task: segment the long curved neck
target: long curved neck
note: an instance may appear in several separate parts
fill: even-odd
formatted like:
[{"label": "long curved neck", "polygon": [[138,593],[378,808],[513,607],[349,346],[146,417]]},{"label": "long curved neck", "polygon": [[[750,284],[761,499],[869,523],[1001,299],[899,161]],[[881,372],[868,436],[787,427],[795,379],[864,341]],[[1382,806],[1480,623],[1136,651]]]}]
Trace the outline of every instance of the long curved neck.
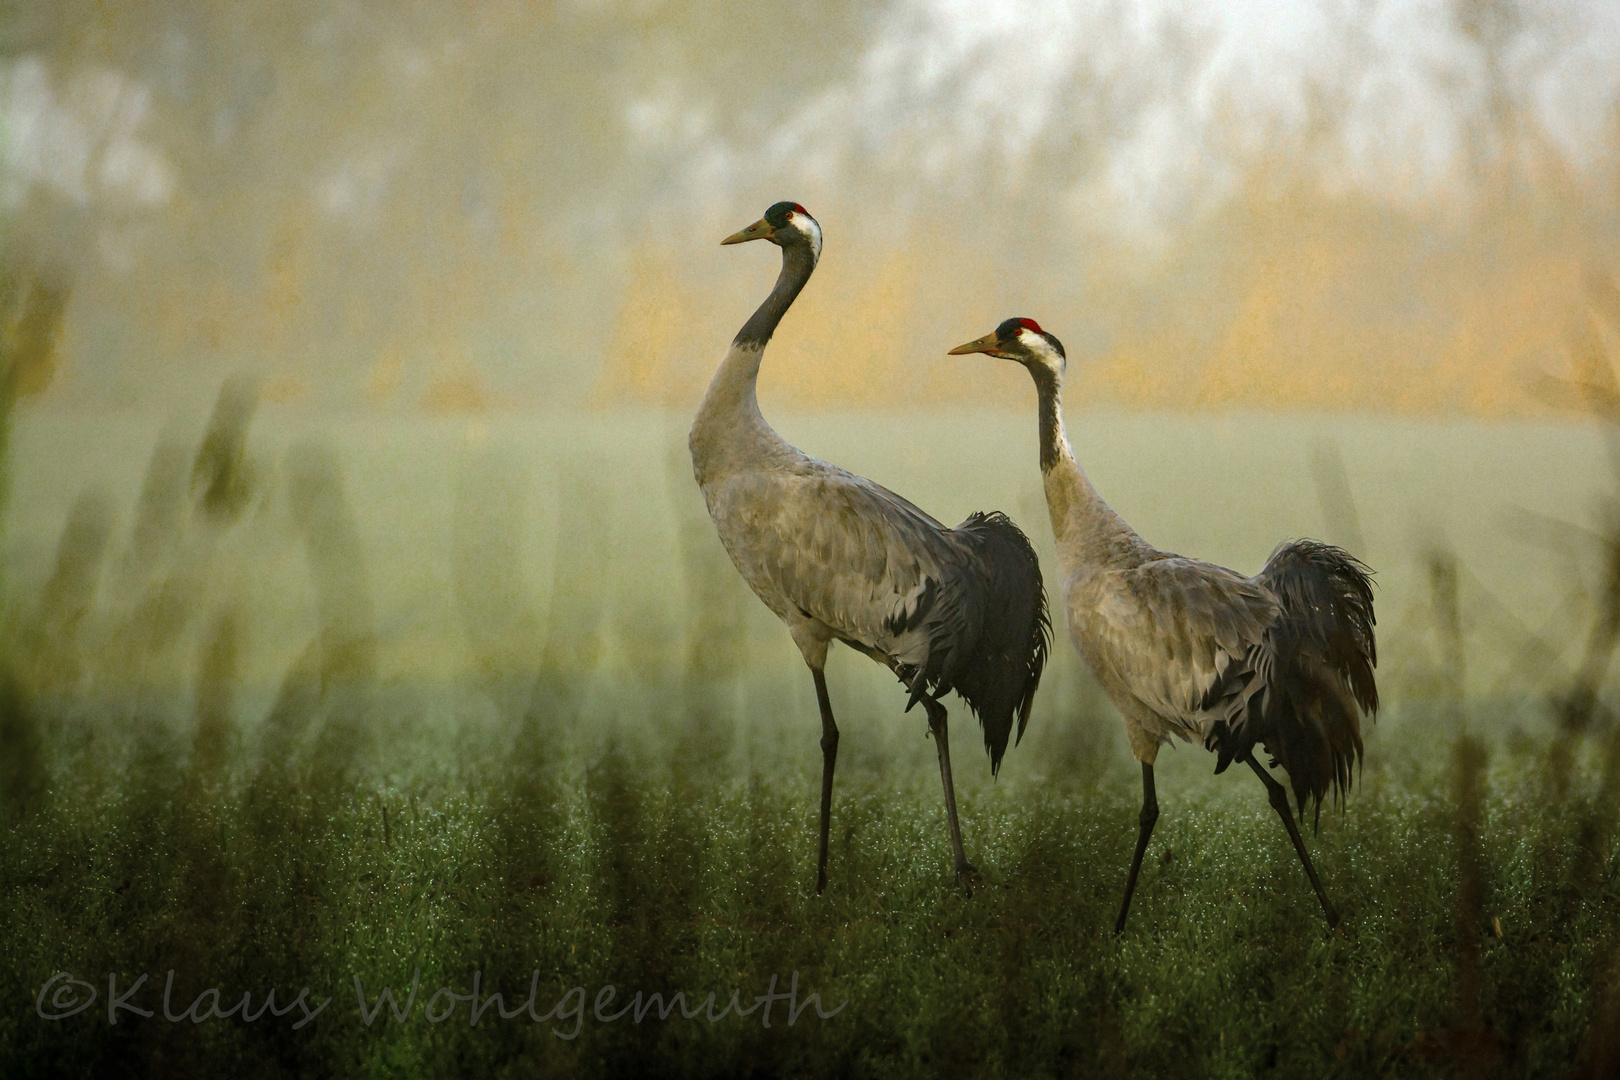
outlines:
[{"label": "long curved neck", "polygon": [[1039,412],[1040,459],[1043,474],[1048,473],[1065,458],[1073,468],[1078,468],[1068,442],[1062,416],[1061,387],[1057,374],[1042,365],[1033,364],[1029,367],[1037,388]]},{"label": "long curved neck", "polygon": [[807,244],[795,243],[783,245],[783,264],[777,280],[771,292],[737,334],[733,341],[733,348],[748,347],[762,351],[788,309],[811,276],[816,264],[815,256]]},{"label": "long curved neck", "polygon": [[814,270],[817,259],[807,244],[783,245],[783,264],[774,288],[740,330],[714,376],[700,406],[689,437],[695,472],[700,486],[718,468],[722,467],[740,450],[761,443],[783,443],[760,413],[756,393],[757,377],[765,345]]},{"label": "long curved neck", "polygon": [[1147,549],[1147,545],[1101,498],[1076,460],[1067,437],[1062,413],[1061,384],[1057,374],[1039,365],[1030,365],[1039,400],[1040,449],[1044,488],[1059,559],[1066,573],[1083,566],[1110,565],[1134,562],[1133,556]]}]

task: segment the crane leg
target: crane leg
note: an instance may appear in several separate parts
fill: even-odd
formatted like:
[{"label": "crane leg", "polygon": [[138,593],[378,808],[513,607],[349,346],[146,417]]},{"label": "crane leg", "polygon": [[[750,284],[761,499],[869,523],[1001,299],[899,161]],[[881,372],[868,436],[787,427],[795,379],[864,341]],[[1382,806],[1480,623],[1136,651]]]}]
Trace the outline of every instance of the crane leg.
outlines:
[{"label": "crane leg", "polygon": [[921,699],[927,713],[931,731],[936,745],[955,864],[956,881],[966,896],[972,897],[967,876],[977,872],[966,859],[955,800],[948,741],[948,712],[938,701],[925,697]]},{"label": "crane leg", "polygon": [[822,723],[822,736],[820,742],[823,753],[823,774],[820,805],[819,847],[816,891],[819,896],[825,890],[833,778],[840,732],[835,723],[823,670],[816,668],[812,669]]},{"label": "crane leg", "polygon": [[1138,879],[1141,864],[1159,814],[1152,764],[1142,763],[1142,769],[1144,796],[1142,808],[1139,815],[1139,834],[1122,902],[1114,931],[1116,935],[1122,933],[1125,927],[1130,904]]},{"label": "crane leg", "polygon": [[1270,804],[1282,819],[1312,885],[1318,897],[1330,927],[1338,928],[1339,916],[1326,894],[1307,852],[1292,813],[1284,787],[1255,759],[1251,751],[1247,758],[1248,763],[1267,788]]}]

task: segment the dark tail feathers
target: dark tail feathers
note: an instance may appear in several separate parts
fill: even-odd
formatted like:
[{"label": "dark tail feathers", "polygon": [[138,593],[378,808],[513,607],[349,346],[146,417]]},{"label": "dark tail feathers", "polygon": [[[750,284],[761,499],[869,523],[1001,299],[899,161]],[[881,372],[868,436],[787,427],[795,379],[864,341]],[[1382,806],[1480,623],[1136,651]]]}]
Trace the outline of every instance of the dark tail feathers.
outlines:
[{"label": "dark tail feathers", "polygon": [[1018,740],[1024,732],[1048,654],[1051,628],[1037,554],[1022,531],[1001,512],[971,514],[955,531],[965,539],[974,555],[969,572],[979,579],[979,631],[976,642],[950,674],[949,682],[979,718],[993,774],[998,773],[1016,714]]},{"label": "dark tail feathers", "polygon": [[[1254,579],[1277,595],[1282,610],[1261,643],[1233,670],[1265,681],[1241,715],[1215,725],[1206,744],[1219,752],[1218,773],[1233,760],[1243,760],[1257,742],[1288,772],[1302,820],[1307,801],[1313,802],[1318,819],[1322,800],[1331,790],[1336,800],[1343,799],[1363,754],[1359,714],[1377,715],[1378,697],[1374,674],[1376,651],[1370,569],[1340,548],[1315,541],[1301,540],[1281,544]],[[1216,686],[1211,693],[1230,693],[1233,688]]]}]

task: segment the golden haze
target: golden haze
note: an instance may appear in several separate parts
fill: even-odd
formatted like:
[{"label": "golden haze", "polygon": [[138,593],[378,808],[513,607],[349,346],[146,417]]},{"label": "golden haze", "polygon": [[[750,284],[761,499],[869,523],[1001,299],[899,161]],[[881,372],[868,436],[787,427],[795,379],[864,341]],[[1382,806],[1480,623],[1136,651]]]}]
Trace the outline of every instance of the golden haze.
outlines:
[{"label": "golden haze", "polygon": [[[1537,389],[1544,376],[1567,370],[1569,342],[1591,313],[1591,283],[1611,272],[1600,251],[1593,251],[1575,209],[1540,201],[1512,201],[1465,224],[1312,193],[1257,194],[1237,202],[1143,270],[1144,259],[1127,250],[1088,252],[1045,309],[1015,300],[994,309],[981,300],[968,311],[941,311],[936,293],[963,292],[963,278],[995,276],[1006,251],[976,258],[962,241],[936,230],[919,230],[906,240],[838,237],[773,342],[761,376],[761,400],[791,410],[904,408],[952,403],[1027,406],[1023,380],[992,375],[983,357],[945,358],[945,349],[1013,314],[1034,316],[1066,342],[1070,357],[1069,400],[1151,410],[1186,411],[1226,408],[1492,416],[1543,415],[1556,407]],[[769,288],[776,269],[740,258],[730,279],[699,283],[684,275],[682,253],[648,245],[632,256],[622,305],[593,401],[687,409],[696,403],[736,327]]]}]

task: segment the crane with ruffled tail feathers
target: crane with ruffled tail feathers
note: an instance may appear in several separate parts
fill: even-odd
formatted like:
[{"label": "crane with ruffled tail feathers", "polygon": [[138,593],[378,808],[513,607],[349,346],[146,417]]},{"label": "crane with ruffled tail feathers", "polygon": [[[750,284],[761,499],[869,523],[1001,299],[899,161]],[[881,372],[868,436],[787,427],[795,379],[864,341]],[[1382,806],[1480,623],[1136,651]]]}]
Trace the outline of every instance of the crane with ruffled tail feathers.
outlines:
[{"label": "crane with ruffled tail feathers", "polygon": [[823,776],[821,789],[817,892],[825,889],[832,785],[839,737],[824,676],[828,647],[840,641],[890,668],[911,691],[907,709],[922,703],[936,745],[957,881],[966,893],[973,868],[965,858],[952,781],[946,709],[938,699],[953,690],[978,714],[993,774],[998,770],[1016,719],[1017,737],[1022,737],[1045,662],[1050,630],[1037,556],[1023,533],[1001,513],[976,513],[952,530],[892,491],[799,451],[771,429],[758,408],[756,382],[764,347],[816,266],[822,246],[821,226],[799,204],[784,202],[771,206],[762,219],[722,241],[730,245],[764,238],[782,249],[783,267],[772,291],[739,331],[703,398],[689,436],[695,476],[724,546],[749,586],[786,625],[812,674],[822,723]]},{"label": "crane with ruffled tail feathers", "polygon": [[1141,764],[1144,793],[1138,839],[1114,932],[1123,931],[1142,860],[1158,815],[1153,770],[1157,750],[1172,735],[1199,741],[1218,754],[1217,774],[1235,760],[1249,765],[1267,788],[1270,804],[1282,819],[1331,927],[1340,921],[1309,858],[1282,785],[1253,756],[1257,743],[1288,773],[1302,821],[1308,801],[1319,807],[1329,793],[1342,800],[1362,754],[1360,714],[1377,714],[1376,652],[1370,570],[1340,548],[1310,540],[1284,542],[1252,579],[1213,564],[1158,550],[1145,542],[1103,501],[1076,461],[1066,436],[1060,399],[1067,358],[1060,342],[1031,319],[1014,317],[989,334],[949,351],[954,355],[982,353],[1019,362],[1034,378],[1039,402],[1040,462],[1062,578],[1061,587],[1071,639],[1123,717],[1132,753]]}]

